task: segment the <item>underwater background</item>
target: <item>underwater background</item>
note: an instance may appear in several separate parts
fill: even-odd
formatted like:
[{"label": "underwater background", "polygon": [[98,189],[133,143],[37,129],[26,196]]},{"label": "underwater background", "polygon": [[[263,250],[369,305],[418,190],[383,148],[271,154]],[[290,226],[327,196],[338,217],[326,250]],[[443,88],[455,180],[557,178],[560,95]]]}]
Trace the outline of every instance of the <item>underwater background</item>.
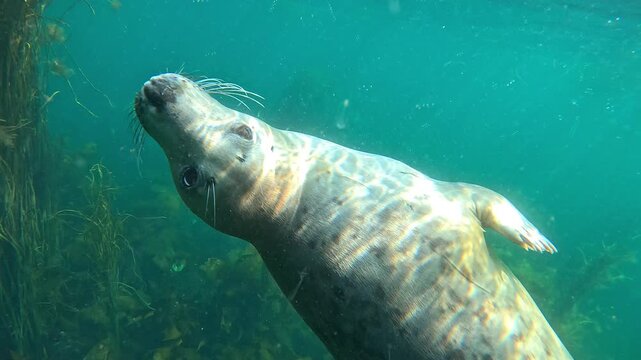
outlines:
[{"label": "underwater background", "polygon": [[[641,359],[641,265],[637,262],[641,233],[641,2],[631,0],[577,1],[262,0],[235,1],[197,0],[54,0],[41,3],[40,28],[41,105],[56,161],[50,170],[33,176],[51,181],[55,212],[43,221],[58,223],[60,235],[33,279],[38,329],[37,342],[21,347],[15,327],[22,319],[8,310],[20,308],[21,297],[3,296],[0,359],[331,359],[321,343],[296,315],[249,244],[211,230],[187,210],[176,193],[163,152],[149,137],[140,153],[133,142],[132,113],[134,95],[148,78],[159,73],[181,71],[193,78],[212,77],[235,83],[264,97],[263,107],[250,103],[248,110],[232,98],[219,98],[225,105],[247,112],[276,127],[308,133],[354,148],[393,157],[436,179],[480,184],[506,196],[559,248],[558,255],[527,253],[493,233],[486,234],[491,249],[521,280],[575,359]],[[3,269],[9,268],[9,253],[0,251]]]}]

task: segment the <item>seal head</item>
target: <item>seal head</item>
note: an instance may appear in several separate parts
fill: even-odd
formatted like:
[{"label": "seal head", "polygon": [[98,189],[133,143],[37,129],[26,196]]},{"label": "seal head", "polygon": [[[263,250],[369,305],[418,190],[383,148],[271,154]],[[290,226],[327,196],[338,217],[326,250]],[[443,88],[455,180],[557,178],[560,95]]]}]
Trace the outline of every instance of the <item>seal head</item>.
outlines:
[{"label": "seal head", "polygon": [[[257,119],[225,107],[189,79],[176,74],[165,74],[153,77],[145,83],[135,99],[135,110],[142,126],[159,144],[166,154],[177,190],[184,201],[192,211],[207,223],[214,227],[218,224],[229,224],[224,229],[237,236],[234,224],[240,221],[233,218],[239,214],[234,210],[243,203],[242,199],[252,196],[254,187],[265,172],[265,154],[270,152],[272,141],[269,129],[259,125]],[[217,209],[227,209],[223,213]]]}]

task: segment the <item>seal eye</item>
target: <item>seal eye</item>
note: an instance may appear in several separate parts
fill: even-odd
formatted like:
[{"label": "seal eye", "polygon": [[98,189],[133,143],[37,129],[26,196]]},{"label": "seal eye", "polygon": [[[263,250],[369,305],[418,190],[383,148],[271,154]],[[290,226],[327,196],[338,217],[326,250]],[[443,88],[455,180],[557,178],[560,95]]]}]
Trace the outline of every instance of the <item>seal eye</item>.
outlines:
[{"label": "seal eye", "polygon": [[181,184],[184,188],[190,188],[194,186],[198,183],[199,175],[198,170],[195,168],[190,166],[183,169],[180,180]]},{"label": "seal eye", "polygon": [[252,140],[253,136],[253,133],[250,127],[244,124],[242,124],[234,129],[234,133],[247,140]]}]

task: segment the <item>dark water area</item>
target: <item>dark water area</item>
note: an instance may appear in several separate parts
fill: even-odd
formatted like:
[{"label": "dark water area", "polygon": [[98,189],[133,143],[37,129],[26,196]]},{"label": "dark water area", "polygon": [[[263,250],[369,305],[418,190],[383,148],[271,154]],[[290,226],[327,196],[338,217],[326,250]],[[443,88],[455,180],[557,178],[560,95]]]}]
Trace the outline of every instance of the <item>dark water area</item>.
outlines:
[{"label": "dark water area", "polygon": [[[159,73],[181,71],[193,77],[213,77],[236,83],[263,96],[263,108],[254,104],[248,112],[275,127],[303,132],[364,151],[394,157],[437,179],[479,184],[500,192],[516,204],[559,249],[558,255],[528,254],[497,235],[487,234],[490,246],[521,280],[576,359],[641,359],[640,264],[636,261],[641,241],[641,3],[634,1],[337,1],[333,0],[227,1],[54,1],[48,6],[46,21],[59,24],[66,34],[64,41],[51,44],[43,50],[48,63],[56,59],[73,71],[66,78],[52,72],[47,80],[47,93],[59,92],[47,106],[49,131],[65,145],[67,162],[74,169],[60,192],[66,206],[83,203],[76,186],[94,163],[101,162],[111,171],[116,189],[114,206],[119,213],[133,215],[124,226],[152,312],[121,310],[127,336],[122,350],[135,349],[133,358],[324,359],[329,356],[280,294],[258,259],[243,241],[216,233],[188,211],[174,189],[163,152],[149,137],[140,156],[132,140],[131,117],[134,96],[148,78]],[[94,354],[104,334],[94,334],[95,343],[78,345],[78,355]],[[239,110],[244,108],[232,99],[221,98],[222,103]]]}]

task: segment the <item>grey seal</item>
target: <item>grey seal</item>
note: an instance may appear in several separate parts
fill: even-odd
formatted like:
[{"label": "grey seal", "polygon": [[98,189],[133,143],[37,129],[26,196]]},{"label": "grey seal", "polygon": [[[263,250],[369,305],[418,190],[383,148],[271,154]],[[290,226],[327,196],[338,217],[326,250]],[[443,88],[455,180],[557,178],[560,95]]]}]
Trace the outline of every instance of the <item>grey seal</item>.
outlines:
[{"label": "grey seal", "polygon": [[484,228],[492,228],[524,249],[556,253],[556,248],[503,196],[477,185],[437,181],[395,159],[357,151],[309,135],[276,129],[251,116],[226,107],[209,95],[214,92],[242,99],[252,97],[241,87],[216,80],[193,81],[178,74],[161,74],[147,81],[135,98],[135,110],[142,128],[159,143],[166,155],[178,193],[191,211],[216,230],[248,241],[255,246],[283,293],[336,359],[572,359],[570,355],[522,284],[497,260],[491,257],[485,243]]}]

